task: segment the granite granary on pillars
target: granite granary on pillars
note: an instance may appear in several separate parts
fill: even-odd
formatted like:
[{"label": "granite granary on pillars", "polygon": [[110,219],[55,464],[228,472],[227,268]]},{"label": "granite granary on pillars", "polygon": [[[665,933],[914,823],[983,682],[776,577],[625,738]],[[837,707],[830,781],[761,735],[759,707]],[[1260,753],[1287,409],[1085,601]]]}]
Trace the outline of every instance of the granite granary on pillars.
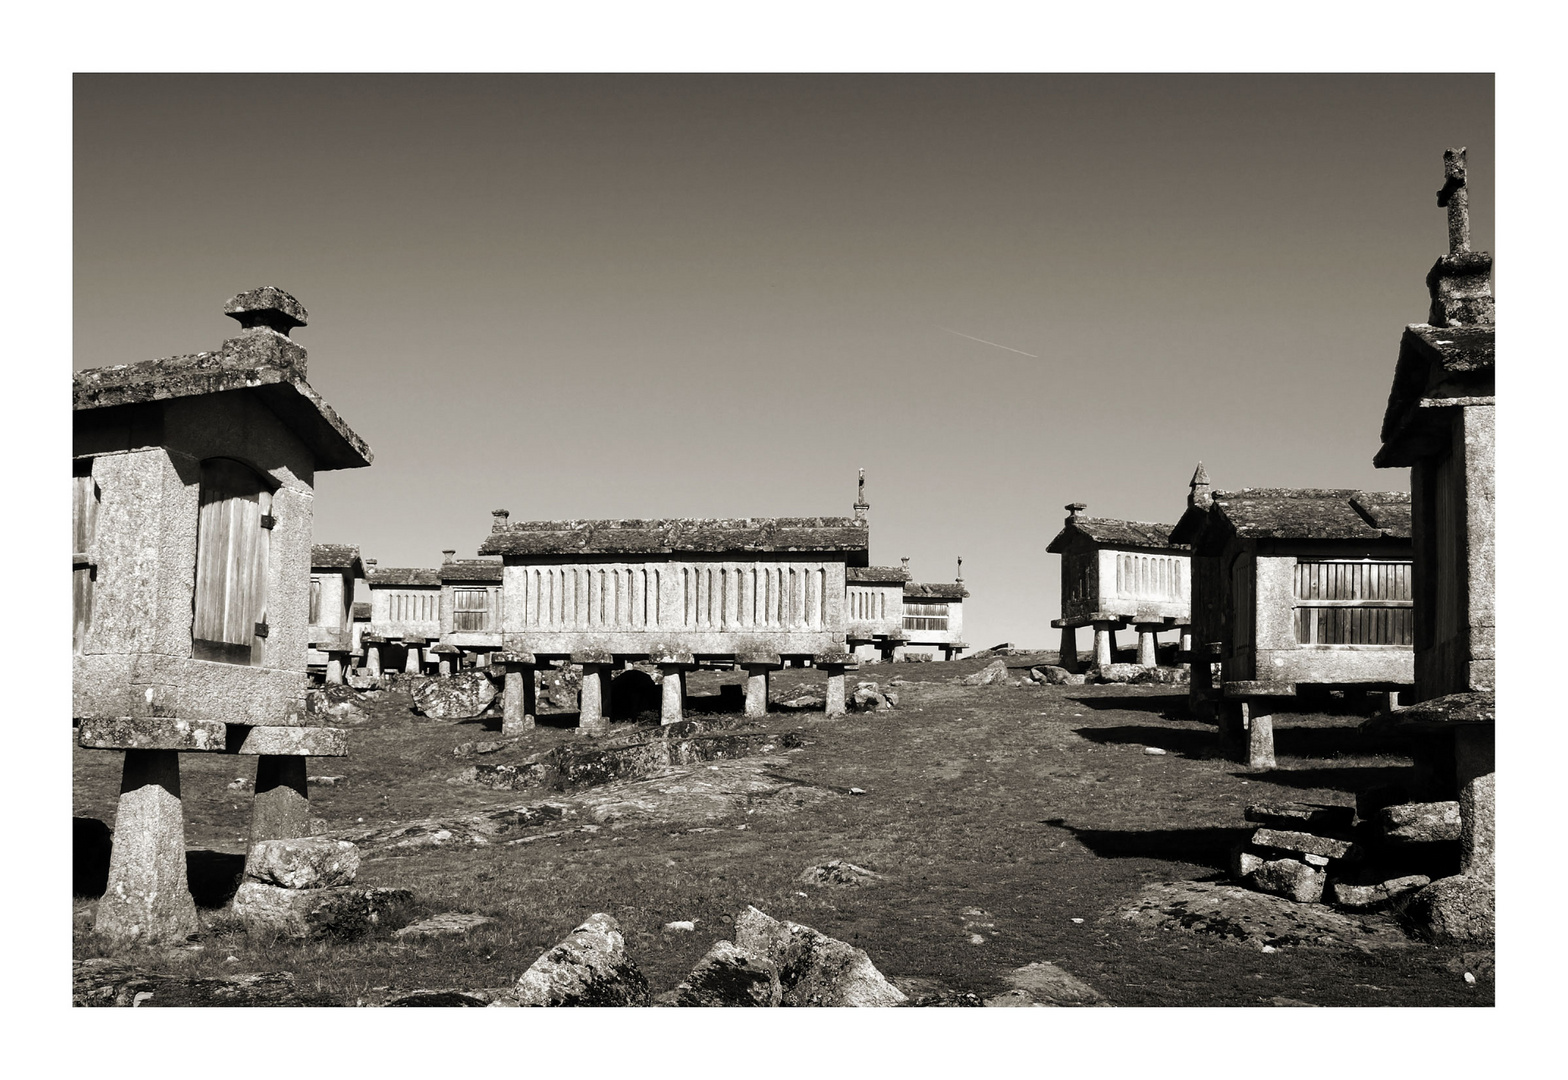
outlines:
[{"label": "granite granary on pillars", "polygon": [[1222,735],[1240,751],[1245,737],[1245,757],[1253,767],[1273,768],[1272,701],[1293,696],[1303,686],[1397,693],[1413,681],[1410,498],[1406,493],[1316,489],[1248,489],[1199,493],[1195,484],[1194,499],[1171,535],[1172,544],[1190,545],[1194,565],[1192,607],[1195,612],[1217,613],[1218,625],[1198,624],[1210,640],[1193,639],[1195,657],[1217,656],[1221,666],[1220,704]]},{"label": "granite granary on pillars", "polygon": [[303,726],[314,479],[320,471],[368,466],[371,452],[306,382],[306,352],[288,334],[306,323],[306,311],[292,296],[270,286],[233,297],[223,308],[243,329],[215,351],[78,372],[73,385],[73,568],[74,575],[73,704],[80,746],[126,751],[107,890],[98,906],[96,929],[111,939],[150,941],[181,939],[197,927],[187,883],[178,753],[225,752],[258,757],[252,840],[301,835],[309,830],[305,758],[345,753],[343,731]]},{"label": "granite granary on pillars", "polygon": [[888,662],[910,640],[904,628],[904,589],[909,580],[908,567],[898,568],[868,566],[846,568],[845,624],[848,648],[859,658]]},{"label": "granite granary on pillars", "polygon": [[351,629],[355,584],[366,575],[357,547],[335,544],[313,544],[311,550],[307,668],[313,674],[320,674],[327,684],[342,684],[354,648]]},{"label": "granite granary on pillars", "polygon": [[963,601],[970,596],[964,584],[960,557],[956,577],[952,583],[906,582],[903,587],[903,627],[906,640],[898,651],[902,655],[908,648],[929,649],[942,655],[943,660],[950,660],[969,646],[962,640],[963,624]]},{"label": "granite granary on pillars", "polygon": [[700,665],[747,669],[746,710],[756,716],[766,711],[768,675],[786,661],[811,662],[828,670],[827,711],[834,716],[845,712],[844,671],[854,664],[846,645],[844,602],[846,568],[867,565],[869,527],[863,518],[812,518],[613,520],[509,523],[507,511],[497,511],[490,535],[478,551],[504,559],[503,662],[520,675],[531,665],[555,661],[582,664],[581,727],[591,731],[605,729],[613,671],[635,660],[655,663],[662,671],[662,719],[668,724],[682,719],[685,673]]},{"label": "granite granary on pillars", "polygon": [[365,670],[374,677],[388,670],[399,670],[412,674],[422,673],[428,660],[426,653],[429,647],[438,643],[441,635],[441,616],[442,581],[439,570],[424,568],[379,568],[374,560],[366,559],[367,583],[370,595],[371,618],[360,638],[365,651]]},{"label": "granite granary on pillars", "polygon": [[444,559],[438,570],[441,584],[440,609],[440,648],[444,650],[439,665],[453,664],[471,655],[478,666],[489,665],[490,655],[503,649],[503,563],[498,559],[455,559],[455,549],[443,552]]},{"label": "granite granary on pillars", "polygon": [[1061,557],[1061,617],[1051,624],[1061,630],[1060,665],[1071,671],[1078,671],[1076,636],[1079,627],[1093,626],[1093,665],[1109,665],[1113,660],[1114,633],[1130,624],[1138,633],[1138,662],[1145,668],[1157,667],[1157,635],[1164,630],[1184,634],[1190,621],[1191,562],[1187,546],[1171,542],[1169,525],[1089,517],[1084,503],[1069,504],[1064,526],[1046,550]]},{"label": "granite granary on pillars", "polygon": [[1418,802],[1458,801],[1461,847],[1460,875],[1436,881],[1416,896],[1414,907],[1432,937],[1454,941],[1488,941],[1494,936],[1494,693],[1495,689],[1494,524],[1495,303],[1490,286],[1491,255],[1470,250],[1465,149],[1445,153],[1445,177],[1437,202],[1448,209],[1449,252],[1437,260],[1425,279],[1431,299],[1427,323],[1407,326],[1402,337],[1375,466],[1411,469],[1414,621],[1414,707],[1388,717],[1393,727],[1418,735],[1418,766],[1408,794]]}]

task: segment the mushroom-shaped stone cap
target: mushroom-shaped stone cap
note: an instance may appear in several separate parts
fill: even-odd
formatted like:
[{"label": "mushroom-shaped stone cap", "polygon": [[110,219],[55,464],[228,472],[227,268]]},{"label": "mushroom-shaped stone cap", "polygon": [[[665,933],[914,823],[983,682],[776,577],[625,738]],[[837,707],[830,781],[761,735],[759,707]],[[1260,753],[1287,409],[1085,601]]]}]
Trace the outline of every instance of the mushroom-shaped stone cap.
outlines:
[{"label": "mushroom-shaped stone cap", "polygon": [[224,313],[240,322],[245,330],[257,326],[265,326],[286,335],[293,327],[307,325],[308,313],[295,297],[283,290],[268,285],[239,294],[224,304]]}]

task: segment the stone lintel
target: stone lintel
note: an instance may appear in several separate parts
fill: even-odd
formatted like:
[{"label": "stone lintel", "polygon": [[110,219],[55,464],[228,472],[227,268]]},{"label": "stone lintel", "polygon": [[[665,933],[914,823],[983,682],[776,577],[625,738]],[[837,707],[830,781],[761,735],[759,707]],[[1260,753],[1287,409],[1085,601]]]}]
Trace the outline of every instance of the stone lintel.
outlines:
[{"label": "stone lintel", "polygon": [[224,752],[227,744],[227,725],[218,721],[172,717],[117,717],[113,718],[83,718],[78,729],[78,744],[85,748],[120,750],[160,750],[198,752]]},{"label": "stone lintel", "polygon": [[1272,682],[1256,680],[1240,681],[1242,680],[1224,682],[1222,691],[1225,697],[1231,698],[1270,697],[1294,697],[1296,693],[1296,683]]},{"label": "stone lintel", "polygon": [[338,757],[348,755],[347,731],[341,728],[258,726],[248,730],[237,752],[241,755],[250,756],[266,755],[283,756]]},{"label": "stone lintel", "polygon": [[609,665],[614,663],[614,655],[606,650],[588,649],[586,650],[575,650],[570,655],[571,662],[577,664]]},{"label": "stone lintel", "polygon": [[1270,849],[1316,855],[1330,859],[1345,858],[1356,849],[1352,842],[1317,836],[1306,832],[1263,828],[1256,831],[1251,839],[1253,845]]},{"label": "stone lintel", "polygon": [[649,657],[650,662],[658,665],[675,664],[693,665],[697,662],[691,650],[682,648],[662,648],[650,652]]},{"label": "stone lintel", "polygon": [[736,662],[742,666],[749,667],[760,667],[764,666],[778,668],[782,666],[782,660],[779,654],[775,652],[756,651],[737,653]]},{"label": "stone lintel", "polygon": [[811,658],[814,665],[820,667],[837,667],[858,670],[859,664],[851,653],[834,651],[812,654]]},{"label": "stone lintel", "polygon": [[491,652],[492,662],[511,666],[537,666],[537,660],[535,654],[528,652],[524,652],[505,650],[495,650]]}]

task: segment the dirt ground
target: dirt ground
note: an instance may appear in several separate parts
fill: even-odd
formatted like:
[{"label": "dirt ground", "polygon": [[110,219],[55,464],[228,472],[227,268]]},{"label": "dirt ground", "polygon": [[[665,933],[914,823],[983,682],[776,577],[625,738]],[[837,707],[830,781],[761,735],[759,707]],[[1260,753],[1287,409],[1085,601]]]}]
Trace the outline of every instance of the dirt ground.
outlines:
[{"label": "dirt ground", "polygon": [[[420,987],[503,988],[591,912],[612,913],[655,993],[672,988],[748,904],[855,944],[912,997],[1001,994],[1007,972],[1043,960],[1087,982],[1112,1005],[1492,1005],[1492,957],[1408,941],[1389,917],[1369,919],[1362,934],[1262,947],[1256,939],[1122,917],[1147,889],[1165,883],[1223,881],[1230,846],[1250,832],[1242,816],[1247,803],[1286,800],[1353,806],[1355,791],[1391,781],[1410,763],[1397,745],[1373,742],[1356,730],[1363,717],[1302,714],[1277,718],[1278,770],[1257,773],[1217,756],[1215,728],[1183,718],[1185,689],[1162,686],[961,686],[952,679],[983,668],[985,661],[863,666],[860,680],[905,679],[898,709],[826,722],[819,712],[777,712],[741,730],[800,733],[803,746],[778,745],[756,757],[696,764],[586,792],[495,791],[456,779],[475,762],[519,764],[579,737],[572,728],[543,725],[484,758],[453,757],[459,743],[500,738],[481,722],[437,723],[414,714],[406,694],[392,691],[365,705],[369,720],[352,728],[350,757],[312,760],[310,774],[343,779],[312,785],[313,811],[329,834],[363,838],[362,885],[411,888],[422,910],[479,912],[497,920],[461,938],[404,946],[383,933],[348,944],[292,944],[246,934],[220,915],[241,860],[249,817],[249,790],[229,786],[255,774],[247,758],[183,754],[182,781],[194,891],[210,908],[200,948],[108,950],[90,934],[93,897],[75,898],[75,957],[115,956],[148,971],[201,975],[292,971],[299,985],[351,1006]],[[113,823],[121,754],[75,749],[74,813]],[[546,802],[565,809],[559,820],[491,834],[462,828],[501,810]],[[842,858],[883,876],[865,888],[827,888],[800,882],[803,869]],[[395,847],[385,840],[396,826],[417,820],[454,823],[445,840]],[[823,680],[810,669],[779,673],[780,691]],[[1009,657],[1017,676],[1041,657]],[[663,929],[675,920],[694,921],[695,932]],[[616,723],[610,739],[631,733],[631,723]],[[693,689],[714,691],[712,676]]]}]

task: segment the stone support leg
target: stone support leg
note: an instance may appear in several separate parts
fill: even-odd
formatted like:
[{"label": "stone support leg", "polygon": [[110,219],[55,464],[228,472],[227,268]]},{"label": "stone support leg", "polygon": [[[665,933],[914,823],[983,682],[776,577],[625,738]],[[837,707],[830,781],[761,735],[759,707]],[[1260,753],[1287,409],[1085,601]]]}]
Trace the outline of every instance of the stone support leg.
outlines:
[{"label": "stone support leg", "polygon": [[503,734],[513,734],[535,726],[535,697],[534,670],[530,666],[507,664],[503,687]]},{"label": "stone support leg", "polygon": [[750,718],[760,718],[765,716],[767,712],[769,687],[771,667],[752,665],[746,667],[747,673],[745,715]]},{"label": "stone support leg", "polygon": [[106,891],[98,904],[95,925],[96,932],[115,942],[179,942],[198,930],[195,906],[188,887],[178,752],[159,750],[126,750],[120,799],[116,816]]},{"label": "stone support leg", "polygon": [[335,653],[329,655],[325,669],[324,682],[329,685],[340,685],[344,683],[344,661],[341,654]]},{"label": "stone support leg", "polygon": [[1250,768],[1273,770],[1276,766],[1274,747],[1272,715],[1258,715],[1266,706],[1261,707],[1254,704],[1248,704],[1248,764]]},{"label": "stone support leg", "polygon": [[847,711],[845,680],[845,668],[837,665],[821,665],[828,675],[825,699],[825,714],[829,719],[846,715]]},{"label": "stone support leg", "polygon": [[404,671],[409,674],[421,674],[421,649],[410,645],[407,649]]},{"label": "stone support leg", "polygon": [[601,734],[608,730],[609,686],[612,668],[606,664],[587,663],[582,665],[582,680],[580,696],[579,727],[586,732]]},{"label": "stone support leg", "polygon": [[1108,622],[1095,622],[1093,642],[1094,654],[1094,665],[1099,666],[1108,665],[1113,662],[1113,655],[1115,624]]},{"label": "stone support leg", "polygon": [[310,835],[310,811],[306,775],[307,757],[293,755],[264,755],[258,756],[250,836],[251,844],[263,840],[295,838]]},{"label": "stone support leg", "polygon": [[1060,639],[1058,653],[1058,666],[1062,667],[1070,672],[1078,671],[1077,641],[1077,632],[1076,627],[1061,627],[1060,632]]},{"label": "stone support leg", "polygon": [[1156,635],[1161,628],[1158,624],[1139,624],[1137,628],[1137,661],[1140,666],[1151,669],[1157,667]]},{"label": "stone support leg", "polygon": [[450,676],[453,672],[450,654],[440,654],[437,666],[437,671],[438,675],[443,677]]},{"label": "stone support leg", "polygon": [[1190,627],[1182,627],[1179,632],[1179,652],[1190,657],[1193,646],[1193,639]]},{"label": "stone support leg", "polygon": [[684,671],[681,665],[660,665],[662,676],[661,724],[666,725],[680,722],[683,718],[684,694]]},{"label": "stone support leg", "polygon": [[1477,725],[1464,727],[1455,732],[1455,757],[1461,824],[1461,874],[1495,881],[1495,727]]},{"label": "stone support leg", "polygon": [[373,677],[380,677],[382,670],[381,646],[375,643],[371,643],[366,645],[366,669],[368,674]]}]

